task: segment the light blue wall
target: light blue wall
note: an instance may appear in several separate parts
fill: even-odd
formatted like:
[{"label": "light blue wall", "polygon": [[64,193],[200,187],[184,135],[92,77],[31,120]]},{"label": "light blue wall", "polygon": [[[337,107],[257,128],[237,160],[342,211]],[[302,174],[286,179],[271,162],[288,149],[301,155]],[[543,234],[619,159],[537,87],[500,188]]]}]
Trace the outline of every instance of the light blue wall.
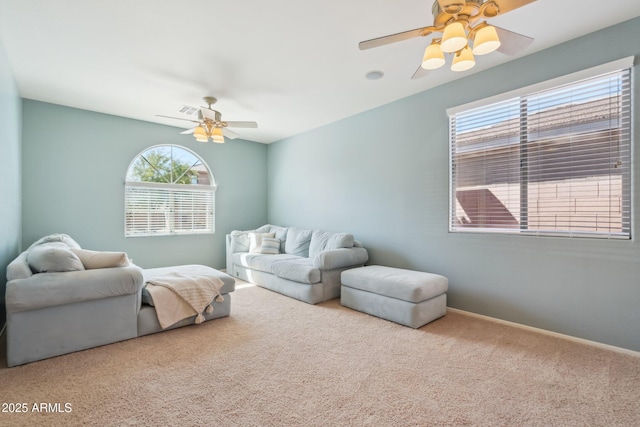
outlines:
[{"label": "light blue wall", "polygon": [[20,134],[21,130],[21,102],[15,81],[7,59],[3,45],[0,40],[0,157],[2,166],[2,176],[0,180],[0,330],[5,322],[5,305],[6,267],[18,254],[20,250],[21,230],[21,190],[20,186],[21,166]]},{"label": "light blue wall", "polygon": [[[224,144],[198,143],[189,135],[178,135],[181,129],[24,99],[23,104],[23,241],[25,247],[41,236],[52,233],[68,233],[85,248],[96,250],[126,251],[135,263],[143,267],[151,267],[193,263],[203,264],[218,268],[225,268],[225,234],[235,228],[254,228],[266,222],[266,202],[267,150],[266,145],[240,140],[230,141]],[[204,235],[124,238],[124,182],[127,169],[133,158],[146,148],[158,144],[178,144],[195,151],[210,166],[218,188],[216,195],[216,231],[214,235]]]},{"label": "light blue wall", "polygon": [[[268,152],[269,197],[268,218],[269,223],[351,232],[370,250],[371,263],[428,271],[445,275],[450,279],[449,306],[591,340],[640,351],[640,244],[636,241],[610,241],[590,239],[541,238],[507,235],[448,234],[448,121],[445,109],[631,55],[640,53],[640,34],[640,18],[616,26],[329,125],[270,145]],[[635,147],[635,213],[639,211],[639,150]],[[637,236],[640,230],[635,220],[632,233]],[[636,108],[634,122],[637,130],[639,114]],[[640,99],[637,84],[634,90],[635,99]],[[633,78],[639,77],[636,66]]]}]

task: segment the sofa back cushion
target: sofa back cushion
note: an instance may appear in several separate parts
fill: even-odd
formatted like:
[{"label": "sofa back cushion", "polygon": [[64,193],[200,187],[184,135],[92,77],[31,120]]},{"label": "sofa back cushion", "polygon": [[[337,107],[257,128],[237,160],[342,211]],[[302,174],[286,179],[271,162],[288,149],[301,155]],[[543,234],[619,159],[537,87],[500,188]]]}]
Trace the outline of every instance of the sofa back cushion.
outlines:
[{"label": "sofa back cushion", "polygon": [[232,244],[232,253],[243,252],[249,252],[250,243],[249,238],[249,232],[235,230],[230,233]]},{"label": "sofa back cushion", "polygon": [[290,226],[285,244],[285,253],[303,257],[309,257],[309,250],[312,234],[312,230],[302,229]]},{"label": "sofa back cushion", "polygon": [[51,243],[44,243],[29,249],[27,257],[29,265],[34,273],[60,272],[77,271],[86,270],[77,255],[75,255],[67,245],[61,242],[53,242]]},{"label": "sofa back cushion", "polygon": [[315,267],[310,259],[306,258],[296,258],[298,259],[284,260],[274,263],[272,267],[272,273],[278,277],[296,282],[310,284],[314,284],[321,281],[321,273],[319,269]]},{"label": "sofa back cushion", "polygon": [[335,233],[317,230],[314,230],[312,234],[309,249],[309,258],[313,258],[321,252],[328,250],[353,247],[354,243],[354,239],[352,234],[344,233]]}]

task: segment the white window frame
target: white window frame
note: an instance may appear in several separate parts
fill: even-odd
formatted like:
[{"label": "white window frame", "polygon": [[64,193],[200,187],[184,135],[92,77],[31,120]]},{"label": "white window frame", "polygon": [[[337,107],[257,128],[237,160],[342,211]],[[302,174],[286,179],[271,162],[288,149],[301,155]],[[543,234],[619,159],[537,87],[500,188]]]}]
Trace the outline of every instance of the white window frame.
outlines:
[{"label": "white window frame", "polygon": [[[193,184],[175,184],[151,182],[125,181],[124,225],[125,237],[162,236],[197,234],[215,234],[215,194],[217,187],[210,169],[203,159],[191,150],[184,147],[172,144],[162,144],[147,148],[136,155],[131,162],[127,170],[127,176],[138,158],[145,153],[161,147],[170,147],[186,151],[198,159],[209,175],[211,185]],[[204,208],[194,209],[193,207],[176,204],[180,196],[189,198],[204,205]],[[191,216],[192,227],[188,228],[179,227],[179,219],[181,215]],[[128,217],[134,214],[147,218],[135,222],[139,227],[133,227]],[[194,227],[196,216],[204,217],[204,221],[200,220],[200,226]],[[165,206],[159,208],[160,200]],[[156,221],[158,217],[163,217],[160,221]],[[139,207],[133,207],[136,203]]]},{"label": "white window frame", "polygon": [[[631,239],[631,211],[633,194],[631,190],[632,175],[633,115],[633,101],[632,70],[634,58],[629,57],[592,68],[474,102],[451,108],[447,110],[450,121],[450,154],[449,219],[449,232],[484,233],[496,233],[574,237],[589,237],[623,239]],[[569,228],[560,230],[544,229],[530,229],[527,223],[520,222],[520,227],[502,227],[498,225],[476,227],[460,224],[458,221],[456,184],[456,157],[461,151],[456,142],[456,135],[460,135],[456,129],[456,117],[464,117],[464,114],[474,114],[474,110],[482,112],[513,101],[523,105],[523,101],[534,95],[547,90],[553,90],[566,85],[578,83],[583,80],[591,79],[614,72],[628,72],[630,101],[626,126],[628,133],[623,141],[628,144],[628,153],[622,176],[623,206],[621,207],[622,227],[621,232],[609,231],[577,231]],[[528,220],[526,212],[529,208],[526,191],[521,189],[529,184],[527,173],[528,169],[522,166],[524,158],[520,157],[521,191],[519,203],[520,214],[525,211],[525,219]],[[515,145],[527,146],[530,142],[520,127],[520,142]],[[521,111],[527,111],[526,104]],[[473,169],[473,171],[482,171],[482,169]]]}]

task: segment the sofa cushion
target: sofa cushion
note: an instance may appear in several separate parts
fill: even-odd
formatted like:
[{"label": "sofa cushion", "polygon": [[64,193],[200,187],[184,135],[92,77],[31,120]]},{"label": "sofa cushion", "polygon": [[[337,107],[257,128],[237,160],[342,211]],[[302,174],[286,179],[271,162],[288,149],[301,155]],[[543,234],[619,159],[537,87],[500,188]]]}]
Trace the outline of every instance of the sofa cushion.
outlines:
[{"label": "sofa cushion", "polygon": [[128,266],[129,262],[126,252],[91,251],[93,250],[77,249],[71,249],[72,252],[77,255],[85,268],[86,269],[112,268]]},{"label": "sofa cushion", "polygon": [[262,244],[260,249],[260,253],[262,254],[275,255],[280,253],[280,249],[281,243],[280,239],[276,238],[262,237]]},{"label": "sofa cushion", "polygon": [[287,239],[285,245],[285,253],[290,254],[296,255],[305,258],[309,256],[309,247],[311,239],[312,234],[312,230],[301,229],[294,227],[290,227],[287,235]]},{"label": "sofa cushion", "polygon": [[252,269],[261,271],[269,273],[273,273],[273,266],[277,263],[282,261],[299,259],[301,258],[294,255],[288,254],[279,254],[277,255],[262,255],[256,256],[249,258],[248,263],[248,267]]},{"label": "sofa cushion", "polygon": [[321,274],[320,270],[314,267],[311,259],[305,258],[297,258],[299,259],[285,260],[278,262],[272,264],[272,273],[279,277],[297,282],[309,284],[317,283],[321,281]]},{"label": "sofa cushion", "polygon": [[308,254],[309,258],[313,258],[322,251],[336,249],[353,247],[354,239],[352,234],[344,233],[335,233],[317,230],[314,230],[312,234]]},{"label": "sofa cushion", "polygon": [[251,263],[254,258],[258,257],[265,256],[257,253],[241,252],[237,252],[232,254],[232,259],[234,264],[240,266],[251,268]]},{"label": "sofa cushion", "polygon": [[249,239],[250,243],[249,252],[254,253],[261,253],[262,239],[266,237],[269,238],[275,238],[275,233],[257,233],[251,232],[253,233],[249,233]]},{"label": "sofa cushion", "polygon": [[27,256],[27,260],[34,273],[62,272],[86,270],[77,255],[75,255],[67,245],[61,242],[53,242],[51,243],[44,243],[31,248]]}]

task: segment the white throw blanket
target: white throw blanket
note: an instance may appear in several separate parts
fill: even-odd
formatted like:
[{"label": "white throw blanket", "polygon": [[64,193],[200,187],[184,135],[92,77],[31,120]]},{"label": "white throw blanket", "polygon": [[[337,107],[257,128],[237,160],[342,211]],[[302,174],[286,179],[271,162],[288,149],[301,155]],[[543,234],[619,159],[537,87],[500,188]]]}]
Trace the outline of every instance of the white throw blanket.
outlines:
[{"label": "white throw blanket", "polygon": [[213,301],[220,302],[225,301],[220,291],[224,284],[220,278],[209,276],[186,275],[179,273],[170,273],[165,275],[148,280],[146,286],[153,301],[160,325],[164,329],[183,319],[196,315],[195,323],[199,324],[206,320],[203,312],[213,313]]}]

